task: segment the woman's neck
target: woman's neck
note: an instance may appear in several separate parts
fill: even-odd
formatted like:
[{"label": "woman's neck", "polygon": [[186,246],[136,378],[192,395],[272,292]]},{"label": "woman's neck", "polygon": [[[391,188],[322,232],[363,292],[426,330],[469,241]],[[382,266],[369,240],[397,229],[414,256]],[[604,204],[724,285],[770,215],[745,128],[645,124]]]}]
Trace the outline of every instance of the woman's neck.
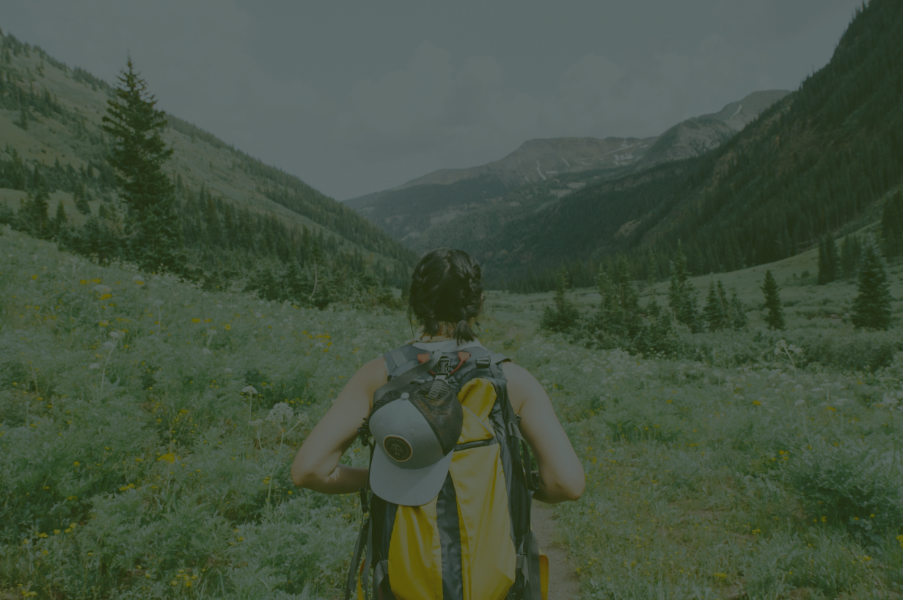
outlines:
[{"label": "woman's neck", "polygon": [[424,332],[423,328],[420,328],[415,335],[415,340],[423,342],[428,342],[452,340],[456,339],[452,335],[454,328],[442,326],[441,325],[435,334],[431,335]]}]

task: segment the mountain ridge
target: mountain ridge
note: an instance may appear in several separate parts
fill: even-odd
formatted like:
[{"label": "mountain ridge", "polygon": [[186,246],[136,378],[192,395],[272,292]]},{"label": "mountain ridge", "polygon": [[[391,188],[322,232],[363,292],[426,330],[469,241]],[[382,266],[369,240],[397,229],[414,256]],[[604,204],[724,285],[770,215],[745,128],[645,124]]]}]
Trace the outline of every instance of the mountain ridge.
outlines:
[{"label": "mountain ridge", "polygon": [[761,111],[788,94],[780,89],[751,93],[738,101],[727,104],[720,111],[685,120],[659,136],[646,138],[547,138],[527,140],[514,151],[499,160],[467,169],[443,169],[412,180],[395,188],[345,201],[346,205],[353,208],[412,249],[422,252],[440,244],[475,249],[486,235],[486,222],[504,223],[524,213],[533,213],[545,209],[587,185],[652,168],[660,164],[697,155],[722,144],[756,118]]}]

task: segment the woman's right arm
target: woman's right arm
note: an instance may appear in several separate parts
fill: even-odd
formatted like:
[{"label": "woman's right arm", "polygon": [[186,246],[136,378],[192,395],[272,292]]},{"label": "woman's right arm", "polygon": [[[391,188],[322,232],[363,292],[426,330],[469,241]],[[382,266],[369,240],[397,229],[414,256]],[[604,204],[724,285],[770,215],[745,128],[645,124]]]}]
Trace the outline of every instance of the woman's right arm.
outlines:
[{"label": "woman's right arm", "polygon": [[540,383],[528,371],[511,362],[504,362],[502,367],[506,377],[510,401],[516,413],[521,416],[520,429],[532,450],[538,466],[540,485],[533,498],[546,503],[578,500],[585,488],[585,476],[583,467],[574,450],[555,413],[548,395]]}]

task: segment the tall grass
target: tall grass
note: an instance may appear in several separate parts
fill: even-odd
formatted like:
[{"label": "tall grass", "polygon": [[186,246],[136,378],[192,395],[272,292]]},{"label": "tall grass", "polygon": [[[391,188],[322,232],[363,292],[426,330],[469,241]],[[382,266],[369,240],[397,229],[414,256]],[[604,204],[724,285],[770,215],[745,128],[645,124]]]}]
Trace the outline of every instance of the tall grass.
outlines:
[{"label": "tall grass", "polygon": [[[359,518],[355,496],[327,496],[294,489],[287,472],[294,452],[357,366],[407,339],[411,331],[403,314],[305,310],[228,293],[211,293],[123,266],[100,268],[6,230],[0,242],[0,596],[50,598],[338,598]],[[587,472],[587,489],[581,501],[556,507],[557,523],[583,584],[582,598],[900,598],[903,584],[903,410],[903,358],[896,350],[900,329],[884,334],[855,333],[834,316],[843,306],[825,305],[825,317],[802,315],[819,307],[823,299],[801,288],[790,291],[789,330],[780,334],[762,330],[754,312],[747,334],[694,336],[695,352],[675,359],[641,358],[616,350],[589,350],[562,337],[536,334],[545,297],[489,293],[479,338],[529,369],[546,388]],[[366,456],[356,444],[344,460],[362,465]]]}]

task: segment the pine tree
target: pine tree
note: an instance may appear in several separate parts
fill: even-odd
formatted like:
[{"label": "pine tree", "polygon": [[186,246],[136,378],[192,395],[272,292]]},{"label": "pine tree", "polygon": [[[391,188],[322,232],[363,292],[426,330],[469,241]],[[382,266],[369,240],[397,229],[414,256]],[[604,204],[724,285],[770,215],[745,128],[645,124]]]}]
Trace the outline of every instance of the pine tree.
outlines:
[{"label": "pine tree", "polygon": [[673,327],[671,312],[663,309],[658,303],[656,295],[653,291],[644,309],[648,319],[631,345],[632,351],[640,352],[648,356],[657,354],[670,355],[676,352],[679,347],[679,341]]},{"label": "pine tree", "polygon": [[823,238],[819,238],[818,257],[817,263],[818,269],[818,274],[817,285],[823,285],[828,282],[827,269],[827,257],[825,239]]},{"label": "pine tree", "polygon": [[75,208],[80,213],[87,216],[91,214],[91,209],[87,197],[87,193],[84,184],[80,183],[79,182],[74,193]]},{"label": "pine tree", "polygon": [[165,113],[155,108],[156,101],[153,95],[148,94],[146,83],[135,72],[130,58],[126,68],[118,78],[119,86],[114,91],[115,97],[108,101],[107,113],[103,118],[103,128],[113,139],[108,163],[116,170],[117,181],[128,210],[126,228],[128,256],[146,270],[179,270],[183,264],[179,250],[181,243],[175,208],[174,186],[161,168],[173,152],[172,148],[168,148],[160,135],[167,124]]},{"label": "pine tree", "polygon": [[726,316],[724,309],[718,296],[714,280],[710,280],[706,303],[703,310],[703,314],[707,327],[708,331],[713,332],[721,329],[725,326]]},{"label": "pine tree", "polygon": [[746,305],[739,299],[735,288],[734,290],[733,288],[730,303],[730,312],[732,329],[737,330],[741,330],[745,328],[748,322]]},{"label": "pine tree", "polygon": [[885,251],[885,256],[889,259],[893,259],[903,254],[903,192],[898,191],[895,195],[886,201],[882,215],[881,226],[882,239]]},{"label": "pine tree", "polygon": [[541,327],[548,330],[562,332],[567,330],[575,324],[578,316],[577,310],[567,297],[566,292],[568,285],[568,279],[566,271],[563,267],[558,273],[557,278],[557,286],[555,295],[553,299],[553,304],[545,307],[541,323]]},{"label": "pine tree", "polygon": [[697,309],[696,290],[689,280],[689,273],[687,259],[682,250],[680,242],[678,242],[677,255],[675,260],[671,262],[669,293],[669,305],[674,315],[676,321],[689,326],[692,332],[699,332],[699,318]]},{"label": "pine tree", "polygon": [[26,131],[28,130],[29,120],[29,113],[27,108],[25,104],[20,99],[20,114],[18,120],[13,123],[18,126],[22,129]]},{"label": "pine tree", "polygon": [[287,299],[299,305],[306,305],[311,287],[310,283],[296,260],[292,260],[288,264],[281,278],[281,285]]},{"label": "pine tree", "polygon": [[766,322],[772,329],[779,330],[785,329],[785,322],[779,294],[779,288],[770,270],[767,270],[763,284],[761,288],[765,297],[765,306],[768,312],[766,316]]},{"label": "pine tree", "polygon": [[842,246],[841,257],[841,267],[844,278],[850,278],[856,275],[857,267],[861,250],[861,244],[858,237],[853,235],[849,235],[844,238]]},{"label": "pine tree", "polygon": [[819,240],[818,271],[818,285],[823,285],[832,282],[836,280],[841,266],[841,262],[838,256],[835,243],[830,233]]},{"label": "pine tree", "polygon": [[710,281],[706,304],[703,311],[704,318],[708,329],[710,332],[731,327],[730,309],[722,281],[718,279],[717,284],[713,281]]},{"label": "pine tree", "polygon": [[889,290],[886,271],[881,257],[877,248],[873,241],[869,240],[864,244],[859,268],[858,279],[858,294],[853,303],[852,320],[854,327],[885,330],[889,328],[891,321],[891,296]]},{"label": "pine tree", "polygon": [[650,287],[654,286],[659,277],[658,269],[658,265],[652,248],[649,248],[647,252],[646,263],[646,272],[647,285]]},{"label": "pine tree", "polygon": [[66,225],[68,220],[63,203],[60,201],[57,206],[56,214],[52,224],[53,235],[57,237]]},{"label": "pine tree", "polygon": [[30,183],[31,189],[26,198],[21,201],[17,217],[17,229],[24,231],[33,236],[42,239],[48,239],[52,237],[53,233],[52,221],[49,215],[49,194],[46,182],[36,166]]},{"label": "pine tree", "polygon": [[616,261],[613,282],[617,296],[617,303],[624,320],[624,325],[627,330],[627,335],[631,338],[637,334],[642,323],[639,313],[639,307],[638,298],[630,276],[629,266],[625,257],[621,254]]}]

